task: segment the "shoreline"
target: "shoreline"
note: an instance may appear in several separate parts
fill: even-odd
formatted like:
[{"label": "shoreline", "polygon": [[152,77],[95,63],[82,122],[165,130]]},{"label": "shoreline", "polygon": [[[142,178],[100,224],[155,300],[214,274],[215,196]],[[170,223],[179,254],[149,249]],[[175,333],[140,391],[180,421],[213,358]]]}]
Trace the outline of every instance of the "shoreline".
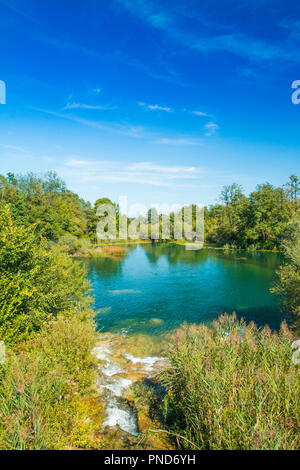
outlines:
[{"label": "shoreline", "polygon": [[[82,253],[78,252],[71,255],[74,258],[98,258],[107,257],[104,252],[101,251],[101,248],[106,247],[121,247],[134,246],[146,244],[161,245],[168,245],[183,246],[190,245],[197,242],[193,242],[185,240],[157,241],[148,240],[142,240],[120,240],[108,242],[101,242],[89,249],[86,253]],[[217,251],[221,251],[233,253],[237,252],[258,253],[268,253],[281,254],[280,250],[276,249],[260,249],[250,250],[246,248],[231,248],[219,246],[212,244],[207,243],[200,249],[208,249]]]}]

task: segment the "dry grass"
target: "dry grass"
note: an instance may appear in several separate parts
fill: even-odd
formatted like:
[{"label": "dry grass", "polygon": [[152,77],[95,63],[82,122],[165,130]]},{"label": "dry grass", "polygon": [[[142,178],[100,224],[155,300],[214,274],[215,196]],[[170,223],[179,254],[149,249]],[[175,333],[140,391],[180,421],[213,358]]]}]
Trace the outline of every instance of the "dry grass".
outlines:
[{"label": "dry grass", "polygon": [[105,246],[103,247],[102,248],[102,252],[108,255],[120,256],[124,256],[126,253],[126,248],[118,246]]}]

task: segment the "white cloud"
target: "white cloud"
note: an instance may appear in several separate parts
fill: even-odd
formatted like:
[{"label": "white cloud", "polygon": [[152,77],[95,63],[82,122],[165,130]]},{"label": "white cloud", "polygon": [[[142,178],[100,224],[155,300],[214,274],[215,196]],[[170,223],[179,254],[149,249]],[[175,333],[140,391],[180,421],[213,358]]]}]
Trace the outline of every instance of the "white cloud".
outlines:
[{"label": "white cloud", "polygon": [[195,110],[196,111],[192,111],[192,115],[193,114],[198,116],[209,117],[209,115],[207,113]]},{"label": "white cloud", "polygon": [[218,125],[212,122],[211,122],[209,123],[208,123],[204,126],[207,131],[205,135],[208,136],[210,136],[214,134],[219,127]]},{"label": "white cloud", "polygon": [[78,103],[72,102],[74,103],[68,103],[65,107],[64,109],[80,109],[99,110],[111,110],[116,108],[114,107],[103,105],[94,105]]},{"label": "white cloud", "polygon": [[62,176],[80,180],[81,183],[90,184],[99,182],[124,183],[132,183],[142,185],[160,186],[167,187],[174,185],[174,182],[196,179],[205,171],[199,168],[188,166],[165,166],[150,162],[138,162],[126,164],[119,161],[110,161],[104,160],[100,161],[88,160],[84,160],[79,157],[73,157],[66,160],[63,167],[57,169]]},{"label": "white cloud", "polygon": [[195,173],[199,170],[195,167],[173,166],[163,166],[151,163],[152,162],[138,162],[140,163],[136,163],[128,165],[128,169],[133,170],[139,170],[146,171],[171,173],[183,174],[190,173]]},{"label": "white cloud", "polygon": [[[44,113],[64,119],[72,121],[79,124],[106,132],[110,132],[129,137],[147,140],[152,144],[173,145],[179,146],[188,145],[202,145],[202,141],[200,139],[190,138],[189,136],[175,135],[168,137],[162,137],[158,131],[154,131],[151,129],[140,126],[133,125],[129,123],[113,123],[102,121],[97,121],[83,118],[71,114],[61,113],[54,111],[42,109],[34,107],[29,107],[36,111]],[[209,128],[213,124],[208,124]],[[215,123],[214,126],[218,127]]]},{"label": "white cloud", "polygon": [[159,138],[151,143],[154,143],[152,144],[169,145],[181,146],[190,145],[201,145],[202,143],[200,140],[187,138]]},{"label": "white cloud", "polygon": [[160,106],[156,104],[157,105],[148,105],[148,109],[153,110],[159,110],[169,112],[173,111],[172,110],[170,107],[166,107]]},{"label": "white cloud", "polygon": [[154,105],[147,105],[143,102],[138,102],[139,106],[142,106],[150,110],[156,110],[168,112],[172,112],[172,108],[168,107],[161,106],[156,104]]}]

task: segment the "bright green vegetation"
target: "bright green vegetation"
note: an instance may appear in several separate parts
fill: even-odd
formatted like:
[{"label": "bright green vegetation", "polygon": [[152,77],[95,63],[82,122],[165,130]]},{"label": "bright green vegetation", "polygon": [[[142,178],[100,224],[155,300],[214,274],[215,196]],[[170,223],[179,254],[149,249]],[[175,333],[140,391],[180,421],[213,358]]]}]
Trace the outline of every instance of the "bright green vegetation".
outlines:
[{"label": "bright green vegetation", "polygon": [[46,239],[38,237],[35,232],[35,226],[25,227],[14,223],[8,206],[3,206],[0,210],[0,332],[1,338],[8,346],[13,345],[18,341],[25,340],[34,332],[39,330],[43,324],[54,319],[60,314],[69,315],[76,309],[81,312],[88,308],[89,300],[87,296],[88,286],[84,272],[78,263],[73,263],[71,259],[61,252],[57,246],[50,246]]},{"label": "bright green vegetation", "polygon": [[0,449],[63,449],[77,446],[82,447],[94,447],[98,441],[94,438],[94,430],[90,421],[91,410],[93,406],[93,397],[97,394],[94,388],[95,380],[95,360],[91,353],[94,346],[96,333],[92,321],[82,317],[75,313],[72,317],[60,317],[47,324],[29,340],[14,350],[8,352],[6,362],[1,373],[0,392]]},{"label": "bright green vegetation", "polygon": [[298,449],[300,444],[299,438],[300,410],[299,368],[291,361],[292,352],[291,347],[293,336],[284,323],[279,333],[272,333],[268,327],[258,330],[254,324],[245,325],[242,321],[238,322],[235,316],[225,316],[220,316],[210,329],[205,326],[183,326],[173,337],[169,351],[170,369],[164,376],[164,382],[168,388],[167,405],[171,431],[175,434],[182,436],[181,445],[186,449]]},{"label": "bright green vegetation", "polygon": [[[118,222],[121,215],[118,206],[107,198],[100,198],[92,205],[71,192],[55,173],[51,172],[40,178],[30,173],[24,176],[17,176],[10,173],[5,177],[0,175],[0,201],[9,204],[12,215],[16,223],[25,226],[37,224],[36,231],[48,239],[56,242],[60,240],[62,244],[71,254],[77,252],[85,254],[90,248],[89,242],[96,243],[96,226],[101,218],[96,216],[97,207],[101,204],[110,204],[115,208],[118,234]],[[224,187],[220,196],[220,203],[205,208],[205,238],[207,242],[230,248],[241,248],[253,250],[260,249],[278,249],[280,242],[280,236],[289,221],[299,217],[300,212],[299,203],[300,181],[297,176],[291,175],[288,183],[282,187],[277,188],[268,183],[259,185],[256,190],[246,197],[240,185],[234,184]],[[175,213],[170,213],[170,236],[174,239],[174,221]],[[158,219],[161,227],[162,214],[157,214]],[[191,229],[195,229],[195,219]]]},{"label": "bright green vegetation", "polygon": [[79,263],[75,263],[56,246],[52,246],[47,240],[37,235],[35,226],[23,226],[15,224],[8,206],[2,205],[0,209],[0,336],[6,346],[6,363],[0,367],[0,449],[26,449],[65,448],[66,446],[87,445],[92,434],[87,421],[95,383],[95,362],[91,353],[96,340],[96,333],[88,293],[89,287],[84,271]]},{"label": "bright green vegetation", "polygon": [[[225,298],[225,293],[243,310],[247,289],[252,298],[259,291],[258,285],[269,280],[267,269],[262,269],[258,281],[259,263],[238,252],[234,261],[228,251],[233,248],[273,250],[281,249],[285,256],[285,262],[279,270],[273,291],[282,299],[285,309],[292,314],[299,327],[300,301],[300,270],[299,179],[294,175],[283,189],[264,184],[246,198],[238,184],[225,187],[221,196],[221,203],[205,209],[205,234],[207,242],[227,248],[221,255],[215,250],[214,259],[204,250],[191,252],[170,243],[127,247],[96,247],[97,204],[106,203],[116,206],[118,220],[120,216],[118,207],[106,198],[99,199],[93,206],[70,191],[54,172],[42,178],[34,175],[0,177],[0,340],[6,344],[6,362],[0,366],[0,449],[30,449],[101,448],[106,444],[100,431],[103,416],[96,386],[96,364],[92,352],[97,338],[86,272],[81,262],[72,260],[73,255],[92,255],[90,261],[90,277],[102,276],[106,292],[97,306],[108,312],[99,321],[104,327],[122,319],[126,328],[132,320],[131,312],[138,309],[145,317],[134,323],[139,330],[161,328],[171,319],[175,329],[186,319],[191,323],[199,304],[196,298],[186,303],[189,293],[202,290],[202,298],[210,307],[207,320],[214,318],[220,306],[214,299],[217,291]],[[259,331],[252,323],[247,327],[233,317],[223,316],[209,328],[203,325],[180,328],[174,337],[169,354],[170,368],[163,379],[168,386],[167,416],[171,421],[169,432],[179,434],[182,447],[224,449],[240,448],[293,449],[298,447],[297,432],[299,425],[299,368],[291,360],[293,335],[284,324],[279,333],[272,333],[267,327]],[[155,416],[153,393],[136,385],[134,400],[138,408]],[[249,263],[248,275],[240,276],[242,262]],[[133,263],[130,254],[135,250],[142,262]],[[240,280],[239,288],[229,285],[235,276]],[[254,288],[249,292],[249,273],[253,274]],[[273,303],[268,310],[271,326],[274,315]],[[223,274],[227,279],[226,289],[220,289]],[[207,285],[207,274],[214,289],[210,294]],[[174,214],[170,214],[172,236],[174,229]],[[124,275],[120,283],[115,282],[121,271]],[[153,303],[159,292],[161,296],[157,305]],[[114,311],[121,302],[124,311]],[[149,282],[148,296],[142,291]],[[178,277],[178,264],[183,268]],[[144,427],[150,426],[145,416]]]},{"label": "bright green vegetation", "polygon": [[279,296],[283,300],[286,310],[292,313],[294,317],[296,330],[300,333],[300,221],[296,219],[296,221],[289,223],[282,235],[281,247],[287,259],[287,263],[283,265],[277,273],[278,280],[272,291]]},{"label": "bright green vegetation", "polygon": [[300,217],[300,207],[298,194],[300,194],[300,181],[298,177],[292,175],[288,184],[283,188],[276,188],[268,183],[262,185],[258,185],[257,190],[253,192],[247,198],[243,193],[241,186],[234,184],[224,187],[221,194],[220,203],[207,209],[205,215],[205,238],[207,242],[225,245],[230,248],[263,249],[270,249],[279,248],[280,242],[280,237],[288,222],[292,220]]}]

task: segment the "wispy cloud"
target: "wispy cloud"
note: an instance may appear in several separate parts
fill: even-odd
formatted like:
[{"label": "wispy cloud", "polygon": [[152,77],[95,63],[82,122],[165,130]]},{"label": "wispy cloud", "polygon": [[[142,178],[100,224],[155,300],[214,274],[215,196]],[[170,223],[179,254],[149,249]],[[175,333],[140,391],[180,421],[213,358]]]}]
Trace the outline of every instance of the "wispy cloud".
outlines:
[{"label": "wispy cloud", "polygon": [[123,124],[117,123],[113,124],[101,121],[97,121],[85,119],[74,115],[64,113],[60,113],[55,111],[49,110],[34,107],[30,107],[36,111],[54,116],[81,124],[85,126],[100,130],[105,131],[116,133],[122,135],[134,137],[139,138],[143,138],[148,137],[143,127],[139,126],[135,126],[128,124]]},{"label": "wispy cloud", "polygon": [[206,131],[205,135],[208,136],[212,136],[216,131],[219,127],[218,125],[212,122],[208,123],[204,126],[206,130]]},{"label": "wispy cloud", "polygon": [[133,183],[141,185],[160,186],[167,187],[178,183],[177,182],[199,178],[205,171],[205,169],[187,166],[162,165],[151,162],[138,162],[125,164],[119,161],[109,161],[105,160],[101,161],[90,160],[86,160],[79,158],[71,158],[65,161],[63,167],[59,168],[59,172],[64,176],[71,177],[78,177],[82,183],[110,182],[113,183]]},{"label": "wispy cloud", "polygon": [[201,33],[197,35],[194,33],[183,31],[179,25],[178,19],[176,15],[176,8],[172,14],[172,9],[164,10],[161,4],[155,4],[149,0],[136,0],[133,2],[130,0],[115,0],[125,8],[133,15],[139,18],[153,27],[162,31],[170,37],[185,47],[205,53],[222,52],[228,52],[248,59],[254,61],[266,61],[275,60],[290,61],[300,63],[299,49],[295,41],[300,39],[300,22],[296,21],[292,23],[284,21],[278,26],[282,26],[288,30],[287,38],[279,42],[268,42],[267,40],[247,35],[243,32],[235,31],[234,33],[224,34]]},{"label": "wispy cloud", "polygon": [[[184,135],[185,136],[179,135],[161,136],[161,132],[152,130],[141,126],[133,125],[129,123],[113,123],[102,121],[97,121],[83,118],[72,114],[64,113],[34,107],[30,107],[35,111],[51,115],[59,118],[64,119],[92,128],[107,132],[110,132],[125,136],[147,140],[151,143],[156,144],[178,146],[202,145],[203,143],[200,139],[194,138]],[[210,131],[211,136],[215,130],[219,127],[213,123],[208,123],[206,128]]]},{"label": "wispy cloud", "polygon": [[[145,74],[155,79],[175,83],[181,86],[186,86],[186,84],[181,82],[179,75],[176,71],[172,70],[171,67],[164,62],[163,64],[159,63],[161,69],[157,72],[153,66],[149,66],[149,64],[135,58],[120,50],[114,50],[107,52],[100,52],[95,49],[90,48],[80,44],[56,37],[52,37],[39,31],[38,33],[34,32],[30,33],[32,38],[37,41],[47,44],[56,48],[68,51],[76,54],[80,54],[107,62],[115,62],[125,66],[128,66],[139,70]],[[99,95],[102,91],[100,87],[93,88],[94,94]],[[162,65],[164,66],[164,70],[162,72]]]},{"label": "wispy cloud", "polygon": [[78,103],[72,102],[74,103],[69,103],[66,105],[64,109],[79,109],[98,110],[112,110],[117,108],[115,107],[114,107],[106,105],[94,105],[88,104]]},{"label": "wispy cloud", "polygon": [[165,166],[149,162],[137,162],[139,163],[135,163],[128,165],[128,168],[133,171],[138,170],[154,172],[162,173],[162,172],[170,174],[175,174],[179,175],[186,174],[194,174],[198,172],[197,168],[193,166],[192,167],[178,166]]},{"label": "wispy cloud", "polygon": [[165,137],[167,138],[159,138],[155,140],[152,141],[153,144],[165,145],[184,146],[201,145],[202,143],[199,139],[183,138],[171,138]]},{"label": "wispy cloud", "polygon": [[209,113],[208,115],[207,113],[196,110],[192,111],[192,114],[199,116],[205,117],[209,117]]},{"label": "wispy cloud", "polygon": [[168,112],[172,112],[173,111],[172,108],[158,105],[159,104],[152,105],[150,104],[148,105],[143,102],[138,102],[139,106],[144,107],[149,110],[156,110]]},{"label": "wispy cloud", "polygon": [[12,150],[16,152],[18,152],[24,154],[28,154],[29,152],[24,148],[19,146],[8,144],[0,144],[1,146],[2,147],[8,150]]}]

